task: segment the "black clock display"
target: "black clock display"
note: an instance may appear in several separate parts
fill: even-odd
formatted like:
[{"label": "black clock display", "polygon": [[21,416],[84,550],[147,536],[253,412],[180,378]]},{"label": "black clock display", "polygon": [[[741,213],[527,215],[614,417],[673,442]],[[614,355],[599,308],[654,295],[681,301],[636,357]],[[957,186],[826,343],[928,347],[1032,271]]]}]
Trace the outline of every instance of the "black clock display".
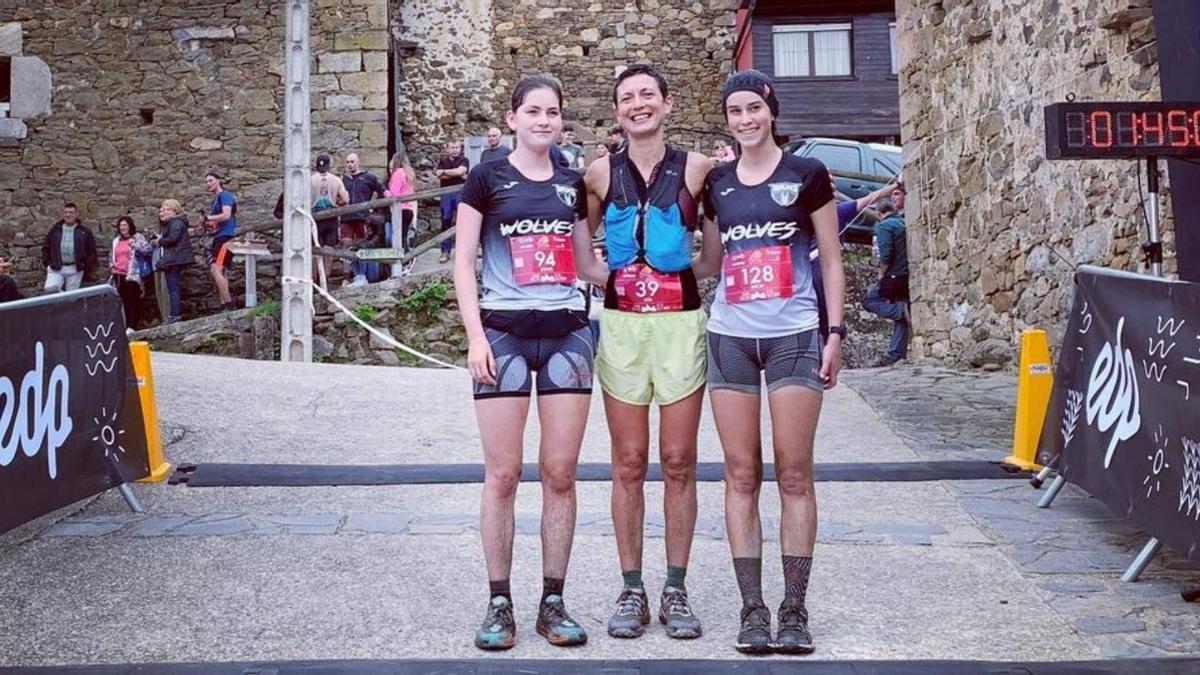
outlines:
[{"label": "black clock display", "polygon": [[1200,102],[1068,102],[1049,105],[1045,109],[1046,147],[1048,159],[1114,159],[1148,157],[1200,157]]}]

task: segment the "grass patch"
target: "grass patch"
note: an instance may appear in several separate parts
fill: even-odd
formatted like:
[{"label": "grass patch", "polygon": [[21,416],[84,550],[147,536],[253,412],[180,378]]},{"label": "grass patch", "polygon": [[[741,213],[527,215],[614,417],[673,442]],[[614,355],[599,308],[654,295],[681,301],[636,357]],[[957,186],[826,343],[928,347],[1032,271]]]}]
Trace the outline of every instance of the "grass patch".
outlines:
[{"label": "grass patch", "polygon": [[394,348],[394,352],[399,361],[401,366],[416,366],[420,364],[420,359],[399,348]]},{"label": "grass patch", "polygon": [[377,307],[370,303],[364,302],[365,303],[358,304],[353,311],[355,316],[362,321],[369,323],[373,321],[378,316],[379,312]]},{"label": "grass patch", "polygon": [[280,301],[276,299],[270,299],[258,304],[249,311],[248,316],[252,318],[277,315],[280,313],[281,305]]},{"label": "grass patch", "polygon": [[403,310],[433,318],[442,307],[448,295],[449,288],[443,279],[436,279],[426,283],[412,293],[400,303]]}]

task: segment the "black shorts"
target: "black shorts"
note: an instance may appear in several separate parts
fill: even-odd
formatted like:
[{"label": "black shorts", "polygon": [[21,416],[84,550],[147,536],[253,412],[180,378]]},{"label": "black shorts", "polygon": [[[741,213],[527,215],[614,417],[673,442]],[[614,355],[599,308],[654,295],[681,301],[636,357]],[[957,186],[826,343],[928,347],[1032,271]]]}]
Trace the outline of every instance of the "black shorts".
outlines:
[{"label": "black shorts", "polygon": [[336,247],[339,243],[339,226],[340,222],[338,218],[331,218],[322,220],[316,220],[318,240],[319,245],[325,247]]},{"label": "black shorts", "polygon": [[775,338],[750,338],[730,336],[711,332],[707,333],[707,350],[708,354],[707,381],[710,389],[728,389],[755,394],[761,391],[761,371],[765,376],[768,392],[790,385],[804,386],[819,392],[824,391],[824,383],[820,376],[822,342],[818,329]]},{"label": "black shorts", "polygon": [[230,236],[218,236],[213,239],[212,244],[207,256],[207,262],[209,266],[216,264],[223,269],[227,269],[231,268],[233,255],[228,249],[226,245],[234,237]]},{"label": "black shorts", "polygon": [[591,394],[593,382],[595,343],[589,326],[585,325],[564,335],[556,337],[522,337],[492,328],[485,328],[485,333],[491,347],[496,364],[496,386],[474,382],[474,398],[478,400],[499,397],[530,397],[535,381],[538,395],[566,393]]}]

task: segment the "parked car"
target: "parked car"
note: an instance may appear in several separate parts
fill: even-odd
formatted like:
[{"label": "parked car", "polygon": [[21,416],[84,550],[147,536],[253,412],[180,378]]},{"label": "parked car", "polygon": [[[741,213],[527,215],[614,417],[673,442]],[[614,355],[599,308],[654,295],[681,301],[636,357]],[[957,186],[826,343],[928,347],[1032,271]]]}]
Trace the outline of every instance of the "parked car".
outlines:
[{"label": "parked car", "polygon": [[[833,173],[838,191],[851,199],[860,198],[885,185],[902,170],[902,152],[901,147],[878,143],[869,143],[844,139],[813,137],[789,143],[782,149],[798,156],[818,159]],[[872,218],[861,217],[844,232],[844,239],[858,243],[870,243],[874,233],[874,222]]]}]

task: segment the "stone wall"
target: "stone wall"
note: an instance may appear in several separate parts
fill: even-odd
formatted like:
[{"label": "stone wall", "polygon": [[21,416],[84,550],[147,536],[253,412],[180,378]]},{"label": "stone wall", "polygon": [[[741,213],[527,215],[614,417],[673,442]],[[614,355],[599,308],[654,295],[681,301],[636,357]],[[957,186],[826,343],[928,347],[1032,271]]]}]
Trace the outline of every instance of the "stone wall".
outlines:
[{"label": "stone wall", "polygon": [[735,17],[733,0],[694,0],[686,3],[655,0],[597,0],[579,3],[552,2],[544,0],[477,0],[435,8],[426,3],[404,3],[394,29],[397,40],[409,46],[401,63],[404,81],[400,103],[403,112],[404,140],[418,162],[428,166],[441,141],[453,136],[482,135],[488,126],[501,125],[511,87],[524,75],[548,72],[562,80],[566,102],[565,117],[586,132],[602,137],[614,123],[611,104],[611,85],[617,68],[633,62],[653,62],[671,82],[675,105],[669,123],[669,140],[689,146],[699,142],[709,151],[709,142],[725,131],[718,91],[730,69]]},{"label": "stone wall", "polygon": [[[63,201],[79,203],[84,222],[95,230],[106,257],[117,217],[130,213],[143,230],[152,226],[159,201],[174,196],[191,214],[210,203],[202,179],[210,164],[226,168],[228,186],[239,198],[239,220],[244,224],[268,222],[278,193],[281,170],[281,133],[284,3],[277,0],[244,0],[240,2],[193,2],[185,0],[140,0],[118,3],[80,3],[69,0],[50,0],[36,3],[0,3],[0,25],[19,23],[24,54],[40,57],[49,67],[53,78],[51,113],[22,120],[28,126],[25,139],[5,139],[0,146],[0,256],[13,259],[18,280],[28,292],[41,287],[40,246],[46,229],[58,218]],[[314,151],[361,151],[367,166],[381,171],[386,161],[388,0],[317,0],[312,21]],[[218,303],[204,267],[200,241],[194,246],[198,263],[185,278],[185,316],[207,311]],[[260,266],[260,290],[270,292],[278,273],[275,265]],[[234,272],[235,293],[240,292],[241,274]]]},{"label": "stone wall", "polygon": [[[898,0],[902,132],[910,197],[907,216],[913,295],[913,357],[977,366],[1007,364],[1014,360],[1022,328],[1046,328],[1054,345],[1059,344],[1071,297],[1072,263],[1087,263],[1137,270],[1145,228],[1138,202],[1137,167],[1130,161],[1045,161],[1042,106],[1074,94],[1081,100],[1150,100],[1159,98],[1157,60],[1149,0]],[[1174,271],[1171,215],[1164,199],[1166,270]]]}]

